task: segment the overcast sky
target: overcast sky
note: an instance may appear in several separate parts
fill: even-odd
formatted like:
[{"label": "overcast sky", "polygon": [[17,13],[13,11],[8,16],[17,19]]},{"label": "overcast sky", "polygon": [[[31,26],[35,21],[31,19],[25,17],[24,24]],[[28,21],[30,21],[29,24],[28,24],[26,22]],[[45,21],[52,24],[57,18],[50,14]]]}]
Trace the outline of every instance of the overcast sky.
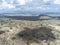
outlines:
[{"label": "overcast sky", "polygon": [[26,13],[31,12],[29,13],[34,12],[32,13],[37,12],[44,12],[42,11],[47,12],[60,12],[60,0],[0,0],[0,13],[16,13],[21,12],[19,13],[25,12]]}]

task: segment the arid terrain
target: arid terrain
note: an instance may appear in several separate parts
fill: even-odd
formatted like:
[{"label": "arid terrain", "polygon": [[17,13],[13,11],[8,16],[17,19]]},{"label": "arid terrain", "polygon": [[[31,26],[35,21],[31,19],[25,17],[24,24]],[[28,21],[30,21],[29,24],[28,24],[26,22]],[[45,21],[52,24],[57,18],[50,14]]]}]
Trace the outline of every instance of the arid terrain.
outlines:
[{"label": "arid terrain", "polygon": [[[60,20],[38,20],[38,21],[29,21],[29,20],[15,20],[15,19],[3,18],[3,19],[0,19],[0,45],[60,45]],[[17,35],[20,34],[20,32],[22,32],[20,36],[22,36],[22,33],[24,38],[21,38]],[[35,42],[35,39],[34,38],[37,38],[38,37],[38,39],[40,39],[40,40],[38,40],[39,42]],[[38,35],[37,37],[36,36],[32,38],[31,36],[35,36],[33,34],[35,34],[35,33]],[[26,41],[24,40],[26,37],[24,37],[26,35],[27,37],[29,37],[28,40],[26,39]],[[33,32],[30,31],[29,30],[33,30],[34,31],[35,30],[36,32],[33,33]],[[41,33],[43,35],[43,38],[39,38],[42,37],[40,36]],[[49,36],[47,37],[47,35],[51,35],[51,38],[48,38]],[[32,39],[33,41],[32,41],[29,43],[30,39]],[[31,32],[31,36],[29,37],[29,36]],[[54,40],[53,39],[51,40],[51,38],[54,38]],[[52,34],[48,33],[51,32]],[[25,29],[28,29],[25,31]],[[25,31],[25,32],[22,32],[22,31]],[[41,27],[43,27],[42,29]],[[38,34],[36,32],[38,32]],[[46,38],[48,38],[47,40]],[[51,31],[50,31],[51,28]],[[45,34],[46,34],[46,37]],[[44,28],[44,27],[46,27]],[[41,31],[43,31],[41,32]],[[27,35],[27,34],[29,34]],[[54,35],[52,36],[52,35]],[[55,36],[53,37],[53,36]],[[45,30],[44,30],[45,29]],[[41,31],[40,30],[41,30]],[[27,31],[27,32],[26,32]],[[39,31],[40,31],[40,32]],[[46,31],[47,31],[47,32]],[[26,33],[25,32],[26,32]],[[45,33],[46,32],[46,33]],[[40,36],[40,37],[39,37]],[[31,38],[30,38],[31,37]],[[45,38],[45,39],[44,39]],[[34,40],[33,40],[34,39]],[[51,41],[50,41],[51,40]],[[27,43],[28,42],[28,43]]]}]

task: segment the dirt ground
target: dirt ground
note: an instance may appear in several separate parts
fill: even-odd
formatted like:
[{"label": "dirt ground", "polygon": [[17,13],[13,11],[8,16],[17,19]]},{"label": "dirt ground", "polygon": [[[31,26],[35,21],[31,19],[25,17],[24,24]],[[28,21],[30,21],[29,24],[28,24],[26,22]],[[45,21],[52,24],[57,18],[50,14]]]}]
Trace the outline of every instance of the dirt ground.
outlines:
[{"label": "dirt ground", "polygon": [[[19,37],[16,37],[16,35],[18,32],[23,31],[25,27],[28,27],[32,29],[34,28],[40,27],[43,26],[44,27],[46,26],[46,27],[51,27],[53,30],[52,30],[52,33],[54,33],[56,37],[57,36],[56,38],[57,38],[54,42],[50,42],[50,45],[60,45],[60,26],[57,25],[58,23],[56,22],[53,24],[54,21],[52,21],[50,20],[51,22],[48,21],[22,21],[22,20],[6,20],[5,21],[3,20],[3,21],[0,21],[0,31],[5,31],[3,33],[0,34],[0,45],[27,45],[26,42],[19,38]],[[31,43],[30,45],[48,45],[48,43],[46,43],[45,41],[42,41],[42,43],[35,43],[35,42]],[[51,22],[53,22],[51,23]],[[59,22],[59,21],[58,21]]]}]

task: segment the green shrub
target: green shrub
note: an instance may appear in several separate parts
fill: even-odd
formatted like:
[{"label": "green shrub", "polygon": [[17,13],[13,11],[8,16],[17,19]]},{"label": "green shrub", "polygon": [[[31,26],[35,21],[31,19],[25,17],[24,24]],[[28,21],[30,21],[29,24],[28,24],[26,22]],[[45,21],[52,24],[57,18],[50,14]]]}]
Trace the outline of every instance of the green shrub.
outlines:
[{"label": "green shrub", "polygon": [[0,30],[0,34],[6,33],[5,32],[5,31]]},{"label": "green shrub", "polygon": [[18,33],[18,36],[24,40],[28,42],[27,43],[27,45],[30,45],[28,43],[31,42],[39,42],[40,39],[40,41],[47,40],[45,41],[51,40],[49,41],[53,40],[52,41],[56,39],[52,32],[51,33],[52,29],[45,27],[41,27],[39,28],[31,29],[29,28],[25,28],[25,30]]}]

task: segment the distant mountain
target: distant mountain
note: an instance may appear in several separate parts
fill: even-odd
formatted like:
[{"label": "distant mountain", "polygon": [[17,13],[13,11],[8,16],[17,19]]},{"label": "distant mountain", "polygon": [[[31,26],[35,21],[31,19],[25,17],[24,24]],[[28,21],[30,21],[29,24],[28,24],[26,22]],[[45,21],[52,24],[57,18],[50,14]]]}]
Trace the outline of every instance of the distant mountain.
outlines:
[{"label": "distant mountain", "polygon": [[60,15],[56,15],[55,13],[55,15],[51,14],[41,14],[37,15],[29,14],[0,14],[0,18],[8,18],[20,20],[34,20],[32,21],[41,20],[55,20],[53,19],[57,20],[60,20]]},{"label": "distant mountain", "polygon": [[[8,16],[7,15],[5,16],[6,18],[17,19],[17,20],[32,20],[32,21],[37,21],[37,20],[50,20],[50,19],[53,19],[51,17],[47,15],[41,14],[40,15],[34,15],[34,16],[33,15],[30,15],[28,14],[28,16],[25,16],[24,14],[22,15],[21,14],[19,15],[17,14],[17,15],[13,16],[10,15]],[[24,16],[23,15],[24,15]]]}]

